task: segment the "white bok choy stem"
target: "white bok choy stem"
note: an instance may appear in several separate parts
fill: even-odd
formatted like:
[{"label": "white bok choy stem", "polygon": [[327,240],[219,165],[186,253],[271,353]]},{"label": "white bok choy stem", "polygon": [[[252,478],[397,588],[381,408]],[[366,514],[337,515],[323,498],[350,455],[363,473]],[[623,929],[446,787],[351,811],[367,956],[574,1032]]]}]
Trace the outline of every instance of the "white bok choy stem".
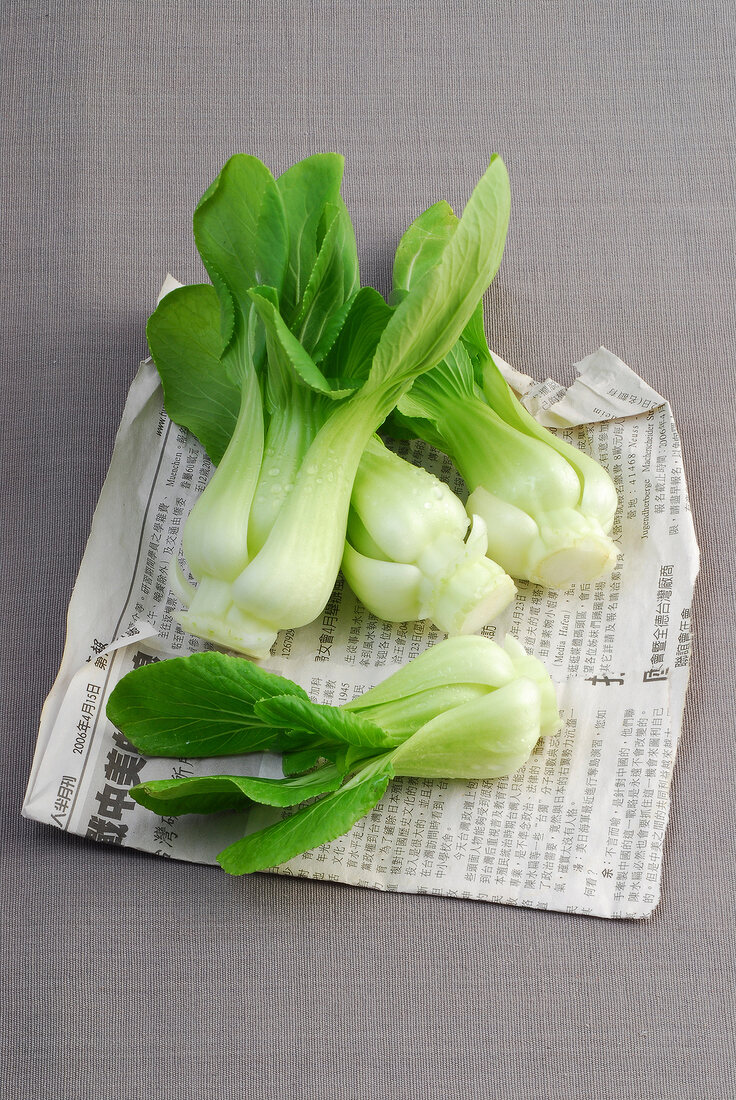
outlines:
[{"label": "white bok choy stem", "polygon": [[412,465],[390,451],[374,435],[364,450],[353,487],[342,568],[349,585],[367,608],[381,619],[399,621],[429,618],[447,634],[473,633],[497,616],[512,599],[516,588],[505,572],[487,557],[487,536],[485,524],[478,516],[470,522],[461,502],[451,489],[428,471]]},{"label": "white bok choy stem", "polygon": [[383,681],[343,706],[343,709],[360,714],[391,734],[400,743],[438,715],[510,684],[521,677],[538,685],[540,711],[539,718],[540,736],[549,736],[559,727],[559,715],[554,687],[547,671],[539,659],[526,653],[524,647],[512,635],[507,635],[502,645],[483,636],[472,635],[452,637],[432,646]]}]

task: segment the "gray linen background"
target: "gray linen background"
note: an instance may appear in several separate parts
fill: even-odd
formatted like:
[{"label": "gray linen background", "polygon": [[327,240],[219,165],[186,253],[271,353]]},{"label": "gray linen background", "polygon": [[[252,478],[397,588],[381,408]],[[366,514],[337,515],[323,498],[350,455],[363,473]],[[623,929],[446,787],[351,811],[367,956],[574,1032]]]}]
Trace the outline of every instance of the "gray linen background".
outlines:
[{"label": "gray linen background", "polygon": [[[0,1082],[3,1100],[231,1098],[566,1098],[686,1100],[733,1097],[734,773],[733,741],[734,355],[734,9],[702,2],[373,2],[50,2],[6,6],[3,21],[4,319],[2,649],[5,712],[2,781],[4,1062]],[[194,202],[229,154],[240,149],[262,156],[277,173],[309,152],[332,149],[346,154],[345,194],[356,223],[365,280],[387,290],[393,246],[410,218],[441,196],[461,207],[494,149],[504,155],[512,178],[513,216],[504,263],[490,294],[490,344],[521,370],[570,382],[573,363],[603,342],[671,400],[682,434],[703,564],[696,605],[696,649],[685,731],[675,773],[662,902],[650,922],[610,922],[447,899],[404,896],[263,875],[232,881],[213,868],[171,863],[86,842],[19,818],[40,708],[61,659],[66,608],[130,381],[145,350],[144,323],[167,267],[183,281],[199,275],[190,227]]]}]

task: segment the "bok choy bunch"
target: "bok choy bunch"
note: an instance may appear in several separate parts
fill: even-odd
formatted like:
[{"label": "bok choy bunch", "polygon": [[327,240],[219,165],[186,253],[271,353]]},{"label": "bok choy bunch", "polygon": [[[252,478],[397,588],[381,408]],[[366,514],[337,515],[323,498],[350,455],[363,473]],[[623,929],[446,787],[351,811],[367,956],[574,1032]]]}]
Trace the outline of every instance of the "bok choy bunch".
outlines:
[{"label": "bok choy bunch", "polygon": [[[497,616],[512,599],[516,589],[510,577],[487,556],[486,524],[478,516],[469,519],[463,504],[447,485],[432,474],[392,453],[375,434],[368,442],[360,460],[352,491],[342,570],[354,592],[372,613],[386,621],[411,621],[428,618],[448,634],[473,633]],[[278,510],[288,478],[284,471],[302,458],[316,431],[316,416],[302,415],[308,402],[319,407],[319,395],[302,397],[295,410],[287,403],[273,408],[259,479],[249,518],[251,545],[262,545]],[[228,441],[227,430],[236,425],[239,395],[235,386],[227,388],[212,370],[201,384],[217,386],[217,402],[204,407],[197,421],[173,407],[172,414],[198,434],[216,465],[221,459]],[[191,368],[191,330],[199,321],[186,312],[190,288],[181,287],[173,311],[177,322],[167,333],[165,351],[156,348],[163,373],[171,362],[179,373]],[[175,562],[172,582],[186,605],[191,603],[195,594]],[[169,303],[161,303],[156,316],[158,324],[168,313]],[[195,354],[201,354],[201,341]]]},{"label": "bok choy bunch", "polygon": [[[149,345],[163,381],[167,412],[200,438],[218,467],[184,526],[183,548],[196,588],[178,573],[176,589],[186,608],[179,621],[191,632],[249,655],[266,656],[279,630],[308,624],[321,612],[332,590],[343,553],[351,494],[361,457],[373,434],[414,379],[447,355],[469,320],[474,306],[496,273],[503,251],[509,212],[508,178],[502,160],[494,156],[434,263],[392,310],[373,289],[358,289],[358,265],[352,226],[340,194],[342,158],[328,153],[300,161],[276,181],[258,159],[240,154],[230,159],[198,205],[194,217],[195,240],[212,284],[175,290],[163,299],[148,323]],[[476,604],[494,605],[502,574],[496,569],[468,568],[472,542],[459,554],[460,626],[475,611],[462,583],[471,589]],[[451,568],[432,575],[443,592],[435,601],[441,615]],[[476,523],[476,546],[484,534]]]},{"label": "bok choy bunch", "polygon": [[[594,459],[558,438],[538,423],[517,400],[493,360],[485,336],[481,300],[461,336],[440,363],[417,379],[398,403],[398,413],[390,419],[390,432],[419,437],[449,454],[470,490],[467,506],[468,514],[483,517],[488,533],[488,555],[512,576],[552,587],[566,587],[574,582],[588,582],[612,570],[618,553],[610,537],[618,497],[611,478]],[[447,203],[439,202],[420,215],[403,236],[395,257],[393,299],[400,302],[434,265],[437,256],[456,232],[458,221]]]},{"label": "bok choy bunch", "polygon": [[218,862],[230,874],[241,874],[274,866],[345,833],[380,800],[392,776],[486,779],[511,774],[524,764],[539,738],[555,731],[560,720],[553,686],[543,665],[510,636],[503,647],[481,636],[448,638],[341,708],[315,704],[297,684],[240,658],[209,652],[144,666],[123,678],[110,695],[106,714],[143,755],[208,758],[265,751],[282,753],[284,779],[273,779],[225,774],[146,782],[130,790],[137,802],[163,816],[247,809],[253,802],[284,808],[315,799],[286,818],[238,840],[218,855]]}]

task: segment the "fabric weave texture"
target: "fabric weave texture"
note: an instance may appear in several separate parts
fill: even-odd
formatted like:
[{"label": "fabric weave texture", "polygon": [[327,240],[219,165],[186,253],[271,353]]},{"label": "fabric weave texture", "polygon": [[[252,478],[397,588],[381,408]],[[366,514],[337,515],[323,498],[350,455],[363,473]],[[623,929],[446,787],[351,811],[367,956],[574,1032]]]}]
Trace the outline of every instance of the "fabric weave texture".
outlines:
[{"label": "fabric weave texture", "polygon": [[[734,196],[736,15],[729,5],[708,2],[516,2],[233,0],[52,0],[4,8],[2,94],[4,201],[0,209],[5,270],[2,571],[3,769],[2,1060],[0,1094],[7,1100],[36,1098],[262,1100],[486,1100],[723,1100],[734,1095],[734,705],[734,395],[736,200]],[[345,196],[356,223],[364,279],[387,291],[394,244],[411,217],[442,196],[460,209],[493,150],[502,153],[511,174],[513,207],[506,257],[488,298],[491,346],[521,371],[569,383],[573,364],[603,342],[670,400],[680,430],[703,564],[694,609],[695,653],[684,733],[676,766],[661,906],[647,922],[611,922],[441,898],[396,895],[265,875],[231,881],[214,868],[178,864],[92,844],[19,818],[41,705],[61,659],[67,605],[130,381],[145,349],[144,324],[167,269],[184,282],[202,277],[190,229],[194,203],[230,153],[254,152],[278,172],[310,152],[333,149],[346,154]]]}]

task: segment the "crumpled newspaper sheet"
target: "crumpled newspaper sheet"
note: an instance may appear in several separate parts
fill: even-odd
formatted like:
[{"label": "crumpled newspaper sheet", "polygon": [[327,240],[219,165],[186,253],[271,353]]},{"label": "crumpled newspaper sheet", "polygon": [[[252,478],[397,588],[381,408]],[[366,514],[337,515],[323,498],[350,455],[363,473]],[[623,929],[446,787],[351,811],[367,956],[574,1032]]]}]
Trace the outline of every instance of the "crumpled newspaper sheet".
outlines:
[{"label": "crumpled newspaper sheet", "polygon": [[[535,417],[599,460],[615,479],[620,501],[613,536],[622,553],[611,576],[557,593],[522,581],[514,604],[483,633],[501,639],[509,631],[546,664],[556,685],[563,721],[560,733],[540,743],[523,769],[506,779],[468,782],[394,779],[380,804],[344,837],[291,860],[275,872],[404,892],[437,894],[609,917],[646,917],[658,903],[670,784],[687,686],[691,636],[690,604],[699,562],[677,431],[668,403],[608,350],[602,347],[577,365],[578,378],[567,391],[550,381],[539,384],[502,363],[506,376]],[[164,819],[132,803],[127,788],[141,780],[212,772],[211,760],[144,760],[105,718],[105,703],[116,682],[133,667],[210,647],[182,631],[174,619],[178,603],[167,582],[170,560],[179,553],[183,522],[212,468],[195,438],[167,420],[155,368],[146,360],[132,384],[70,606],[66,647],[57,678],[44,706],[23,814],[66,831],[179,859],[212,863],[218,850],[274,818],[272,809],[256,807],[246,813]],[[327,607],[312,626],[281,633],[265,666],[287,675],[305,687],[316,701],[338,704],[367,688],[444,636],[427,622],[388,624],[367,613],[340,578]],[[396,450],[440,475],[463,496],[465,488],[446,457],[421,443],[401,443]],[[267,755],[219,760],[216,771],[280,775],[278,759]]]}]

